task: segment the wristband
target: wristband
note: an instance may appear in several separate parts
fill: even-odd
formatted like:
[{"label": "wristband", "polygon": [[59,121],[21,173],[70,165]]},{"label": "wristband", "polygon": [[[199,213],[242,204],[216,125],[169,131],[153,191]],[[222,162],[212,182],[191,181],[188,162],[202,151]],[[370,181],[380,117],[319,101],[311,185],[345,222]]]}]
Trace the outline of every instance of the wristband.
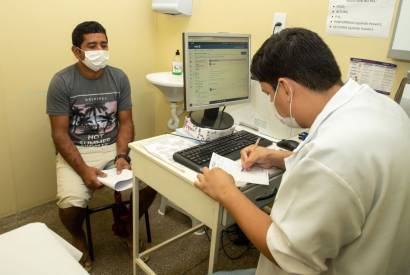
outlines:
[{"label": "wristband", "polygon": [[125,159],[129,164],[131,163],[131,159],[130,158],[127,154],[121,153],[117,155],[114,160],[114,164],[119,158]]}]

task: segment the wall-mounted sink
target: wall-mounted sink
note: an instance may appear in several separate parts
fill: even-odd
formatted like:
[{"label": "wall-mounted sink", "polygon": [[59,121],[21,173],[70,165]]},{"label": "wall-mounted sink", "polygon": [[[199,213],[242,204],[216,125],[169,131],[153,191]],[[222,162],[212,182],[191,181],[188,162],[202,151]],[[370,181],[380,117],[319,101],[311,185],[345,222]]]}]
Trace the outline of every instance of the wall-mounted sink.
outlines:
[{"label": "wall-mounted sink", "polygon": [[146,75],[147,80],[157,87],[164,95],[170,102],[181,102],[184,100],[183,85],[183,76],[178,76],[174,75],[170,72],[160,72],[156,73],[153,73]]},{"label": "wall-mounted sink", "polygon": [[181,107],[178,108],[177,103],[184,101],[183,85],[183,77],[181,74],[180,76],[174,75],[170,72],[160,72],[156,73],[153,73],[146,75],[147,80],[159,89],[164,95],[170,103],[170,107],[171,117],[168,121],[167,125],[169,129],[175,130],[179,125],[179,116],[183,111]]}]

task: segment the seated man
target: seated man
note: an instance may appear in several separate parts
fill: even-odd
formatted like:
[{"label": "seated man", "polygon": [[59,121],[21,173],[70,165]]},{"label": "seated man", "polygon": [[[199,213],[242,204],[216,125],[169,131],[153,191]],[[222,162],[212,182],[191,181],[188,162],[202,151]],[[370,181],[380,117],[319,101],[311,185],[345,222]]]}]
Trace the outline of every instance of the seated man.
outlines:
[{"label": "seated man", "polygon": [[[109,58],[107,34],[103,26],[95,21],[81,23],[72,31],[72,51],[78,62],[60,71],[52,78],[47,95],[47,113],[49,114],[53,140],[58,153],[56,166],[57,172],[57,194],[60,219],[73,237],[73,244],[84,253],[86,259],[87,251],[84,231],[82,229],[86,208],[94,190],[98,189],[103,186],[96,177],[105,175],[101,170],[106,164],[114,159],[115,166],[119,172],[123,169],[130,169],[130,160],[128,156],[128,143],[133,141],[134,135],[130,86],[127,76],[122,70],[106,65]],[[141,193],[140,202],[142,214],[151,205],[156,193],[153,189],[146,187]]]}]

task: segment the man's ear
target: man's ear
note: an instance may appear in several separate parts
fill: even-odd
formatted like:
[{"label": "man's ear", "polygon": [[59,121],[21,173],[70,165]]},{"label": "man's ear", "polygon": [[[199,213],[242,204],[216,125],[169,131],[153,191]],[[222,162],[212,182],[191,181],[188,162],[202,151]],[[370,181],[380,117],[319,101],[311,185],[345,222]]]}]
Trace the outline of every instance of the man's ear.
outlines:
[{"label": "man's ear", "polygon": [[281,83],[281,85],[282,85],[285,92],[285,95],[288,103],[289,101],[290,103],[292,95],[293,91],[293,90],[291,82],[287,79],[283,79]]},{"label": "man's ear", "polygon": [[77,47],[76,46],[72,46],[72,48],[71,49],[74,55],[77,59],[81,61],[82,60],[84,59],[82,51]]}]

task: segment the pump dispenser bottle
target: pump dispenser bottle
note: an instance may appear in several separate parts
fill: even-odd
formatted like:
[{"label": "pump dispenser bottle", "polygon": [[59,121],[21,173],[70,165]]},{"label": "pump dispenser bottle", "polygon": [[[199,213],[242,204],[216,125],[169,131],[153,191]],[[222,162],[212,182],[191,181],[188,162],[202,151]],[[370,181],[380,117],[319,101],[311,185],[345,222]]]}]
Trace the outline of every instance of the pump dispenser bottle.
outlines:
[{"label": "pump dispenser bottle", "polygon": [[176,52],[172,62],[172,74],[175,75],[182,75],[183,68],[181,55],[180,54],[179,50],[176,50]]}]

